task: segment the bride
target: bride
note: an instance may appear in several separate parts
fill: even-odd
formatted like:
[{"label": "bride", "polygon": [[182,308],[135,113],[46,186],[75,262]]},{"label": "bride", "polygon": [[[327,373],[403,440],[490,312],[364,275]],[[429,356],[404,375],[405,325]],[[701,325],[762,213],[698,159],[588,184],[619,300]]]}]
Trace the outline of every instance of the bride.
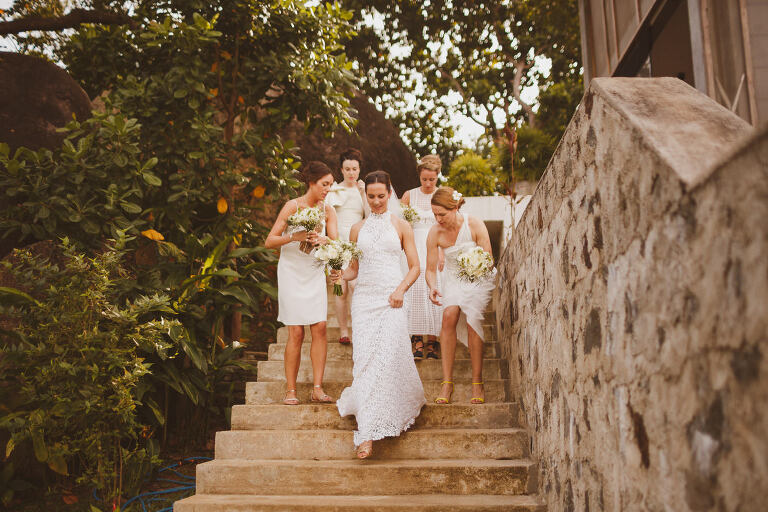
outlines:
[{"label": "bride", "polygon": [[[400,434],[411,426],[425,403],[424,390],[410,350],[407,316],[407,310],[403,306],[405,293],[419,276],[419,262],[412,229],[407,222],[388,212],[388,203],[391,193],[390,175],[383,171],[375,171],[364,177],[366,198],[371,210],[371,216],[351,227],[350,238],[363,251],[359,261],[353,261],[345,271],[331,273],[334,280],[340,276],[347,281],[357,278],[357,285],[351,301],[352,329],[356,336],[353,345],[353,383],[342,392],[336,404],[341,416],[356,415],[357,424],[354,439],[358,458],[363,459],[371,455],[373,441]],[[400,256],[404,250],[408,264],[408,271],[404,278],[400,265]]]}]

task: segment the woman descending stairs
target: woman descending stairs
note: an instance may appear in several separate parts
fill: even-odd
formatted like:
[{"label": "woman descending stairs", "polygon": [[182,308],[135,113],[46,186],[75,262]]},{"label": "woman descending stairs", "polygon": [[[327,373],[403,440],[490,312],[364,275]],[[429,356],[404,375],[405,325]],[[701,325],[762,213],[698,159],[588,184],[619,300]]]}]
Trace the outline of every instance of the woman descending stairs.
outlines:
[{"label": "woman descending stairs", "polygon": [[[398,438],[376,441],[371,459],[358,461],[353,446],[354,418],[340,418],[335,405],[308,404],[312,384],[308,332],[302,351],[302,362],[297,389],[301,405],[289,406],[281,404],[285,389],[283,358],[287,336],[286,328],[279,329],[277,342],[269,347],[269,360],[258,363],[258,380],[246,385],[246,404],[232,408],[232,430],[216,434],[215,460],[197,466],[197,494],[174,504],[174,512],[355,511],[386,512],[390,511],[543,512],[545,508],[534,494],[536,490],[536,466],[529,458],[529,434],[517,424],[517,406],[511,399],[505,364],[498,358],[500,351],[494,335],[495,313],[487,312],[484,374],[486,404],[470,406],[471,370],[467,347],[458,345],[454,374],[455,388],[451,405],[435,405],[434,399],[440,391],[441,372],[439,360],[428,359],[416,362],[428,401],[413,428]],[[335,317],[328,318],[328,354],[324,390],[336,398],[352,379],[352,347],[339,344]]]}]

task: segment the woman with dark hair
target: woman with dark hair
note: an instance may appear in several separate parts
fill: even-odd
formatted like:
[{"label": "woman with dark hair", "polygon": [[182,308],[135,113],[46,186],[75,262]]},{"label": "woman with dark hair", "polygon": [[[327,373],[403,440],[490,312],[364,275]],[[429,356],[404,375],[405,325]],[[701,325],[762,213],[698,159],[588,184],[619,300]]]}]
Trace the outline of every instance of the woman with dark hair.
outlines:
[{"label": "woman with dark hair", "polygon": [[[330,238],[338,238],[336,215],[333,207],[326,205],[324,200],[333,182],[333,176],[329,168],[321,162],[311,161],[303,168],[302,177],[307,186],[306,192],[298,198],[290,200],[283,206],[265,242],[265,247],[281,249],[278,264],[278,299],[279,305],[278,320],[289,328],[289,338],[286,345],[284,359],[287,388],[283,403],[287,405],[297,405],[299,400],[296,394],[296,382],[300,364],[301,348],[304,336],[304,326],[309,325],[312,338],[310,354],[313,368],[313,389],[310,396],[310,402],[331,403],[335,401],[323,391],[322,384],[327,352],[326,324],[327,316],[327,290],[324,270],[313,257],[300,249],[300,242],[307,242],[315,246],[327,243]],[[301,209],[319,207],[324,214],[324,222],[319,232],[288,231],[288,218]]]},{"label": "woman with dark hair", "polygon": [[[352,226],[364,218],[365,214],[364,191],[363,181],[358,180],[362,163],[362,155],[360,151],[355,149],[349,149],[341,153],[339,163],[342,176],[342,181],[333,185],[328,195],[328,204],[334,207],[337,213],[339,236],[340,240],[349,240],[349,236]],[[342,281],[342,296],[335,296],[335,308],[340,330],[340,337],[339,342],[344,345],[350,344],[348,309],[350,295],[354,289],[354,281]]]},{"label": "woman with dark hair", "polygon": [[[469,348],[472,370],[472,405],[486,402],[482,377],[483,365],[483,330],[482,323],[485,310],[495,286],[496,270],[484,278],[471,283],[460,280],[458,276],[459,268],[457,258],[465,250],[478,246],[490,254],[491,245],[487,228],[481,220],[458,212],[464,201],[461,194],[450,187],[440,187],[431,199],[432,208],[437,224],[431,228],[427,240],[427,255],[426,280],[432,302],[443,307],[442,327],[440,337],[443,377],[440,394],[435,402],[439,404],[450,404],[453,388],[452,376],[457,339]],[[438,252],[441,248],[444,253],[445,265],[441,293],[438,289],[436,275]]]},{"label": "woman with dark hair", "polygon": [[[383,171],[375,171],[365,177],[366,197],[372,214],[352,227],[350,238],[362,250],[362,256],[342,272],[335,271],[332,275],[347,280],[357,279],[357,285],[351,301],[353,331],[355,336],[353,347],[353,384],[344,390],[336,405],[342,416],[355,415],[358,425],[353,437],[358,457],[364,459],[371,455],[373,441],[399,435],[413,424],[425,402],[424,390],[409,347],[406,308],[404,308],[405,294],[419,276],[419,262],[410,225],[388,211],[388,201],[392,192],[389,175]],[[409,270],[404,277],[399,264],[404,251]]]}]

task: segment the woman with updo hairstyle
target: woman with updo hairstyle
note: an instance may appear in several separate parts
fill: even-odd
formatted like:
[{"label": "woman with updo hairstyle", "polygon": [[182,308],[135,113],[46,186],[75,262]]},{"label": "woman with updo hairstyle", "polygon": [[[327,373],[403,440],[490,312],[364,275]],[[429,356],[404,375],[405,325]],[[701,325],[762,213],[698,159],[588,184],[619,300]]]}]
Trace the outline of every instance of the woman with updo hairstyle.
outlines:
[{"label": "woman with updo hairstyle", "polygon": [[[310,402],[333,403],[333,399],[323,391],[322,383],[327,353],[326,322],[327,318],[327,289],[324,269],[317,262],[313,256],[300,250],[300,243],[305,241],[315,246],[323,244],[338,237],[336,215],[333,207],[326,205],[324,200],[334,181],[331,171],[323,162],[311,161],[304,166],[301,175],[306,185],[306,193],[285,203],[265,241],[265,247],[279,249],[280,253],[277,270],[278,290],[278,320],[289,328],[289,336],[285,349],[284,361],[287,387],[283,402],[287,405],[299,405],[296,384],[300,363],[302,345],[304,337],[304,326],[309,325],[312,339],[310,353],[313,369],[313,387],[310,394]],[[322,228],[317,232],[298,231],[288,230],[287,219],[299,210],[314,207],[321,208],[325,216]]]},{"label": "woman with updo hairstyle", "polygon": [[[440,187],[433,196],[431,202],[436,224],[431,229],[427,238],[427,256],[426,281],[432,302],[443,307],[442,324],[440,337],[443,377],[440,394],[434,403],[441,404],[450,403],[454,385],[452,378],[457,338],[469,348],[472,370],[472,391],[470,403],[481,404],[486,402],[482,377],[484,332],[482,324],[485,310],[495,287],[496,270],[481,280],[470,283],[459,279],[457,258],[464,250],[479,246],[490,254],[491,246],[487,228],[481,220],[458,212],[464,202],[462,194],[450,187]],[[444,251],[445,263],[441,292],[437,284],[438,252]]]},{"label": "woman with updo hairstyle", "polygon": [[[438,344],[437,340],[441,327],[442,308],[429,301],[429,293],[424,276],[426,268],[427,253],[426,242],[429,231],[435,224],[435,218],[431,208],[431,200],[437,189],[438,178],[442,165],[441,158],[433,153],[422,157],[417,164],[420,186],[404,192],[401,202],[409,205],[416,211],[419,217],[412,225],[416,247],[418,252],[421,272],[419,278],[409,292],[411,303],[408,313],[408,324],[411,335],[412,351],[415,359],[425,358],[425,349],[427,359],[438,359]],[[440,285],[440,278],[443,268],[442,250],[438,253],[438,288]]]},{"label": "woman with updo hairstyle", "polygon": [[[348,241],[351,227],[365,217],[364,183],[359,179],[360,171],[363,160],[361,152],[356,149],[347,149],[338,157],[342,180],[332,186],[327,199],[328,204],[336,209],[339,235],[339,239]],[[342,281],[342,296],[334,296],[334,304],[339,327],[339,343],[343,345],[351,344],[348,312],[350,295],[354,290],[354,281]]]},{"label": "woman with updo hairstyle", "polygon": [[[365,192],[371,215],[353,226],[350,233],[350,240],[356,243],[362,254],[358,260],[353,260],[343,272],[333,271],[330,276],[335,279],[340,277],[347,281],[358,279],[351,301],[353,340],[353,382],[342,393],[336,404],[341,416],[354,415],[358,424],[353,439],[360,459],[369,458],[373,449],[373,442],[384,438],[398,436],[412,425],[426,401],[422,383],[410,350],[407,323],[407,291],[419,275],[419,262],[410,225],[388,210],[392,190],[389,175],[383,171],[374,171],[365,177]],[[408,265],[408,271],[403,275],[400,264],[403,253]]]}]

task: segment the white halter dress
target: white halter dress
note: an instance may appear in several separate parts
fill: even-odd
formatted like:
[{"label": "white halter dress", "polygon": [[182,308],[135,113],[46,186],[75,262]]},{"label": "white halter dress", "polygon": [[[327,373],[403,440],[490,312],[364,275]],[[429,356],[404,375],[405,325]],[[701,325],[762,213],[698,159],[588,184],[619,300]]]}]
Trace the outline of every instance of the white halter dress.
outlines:
[{"label": "white halter dress", "polygon": [[[434,193],[430,194],[423,194],[418,187],[410,191],[410,206],[414,208],[419,216],[419,220],[412,224],[416,248],[418,253],[420,266],[420,275],[409,291],[410,305],[408,312],[408,323],[410,335],[428,335],[439,336],[441,327],[442,313],[442,307],[434,305],[429,299],[429,291],[425,279],[427,252],[426,240],[430,229],[436,222],[431,206],[431,199]],[[439,290],[441,284],[442,272],[437,272],[437,285]]]},{"label": "white halter dress", "polygon": [[406,305],[400,308],[390,308],[388,298],[403,279],[399,263],[402,247],[390,213],[372,215],[366,219],[358,235],[358,247],[362,250],[356,288],[351,300],[353,342],[353,383],[342,392],[336,404],[341,416],[355,415],[358,429],[354,432],[354,444],[358,446],[365,441],[397,436],[412,425],[425,402],[424,390],[412,356],[407,327]]},{"label": "white halter dress", "polygon": [[[300,242],[294,241],[281,246],[277,270],[278,292],[278,320],[285,325],[310,325],[327,320],[327,293],[325,273],[323,268],[311,254],[307,254],[299,249]],[[325,222],[323,222],[321,234],[325,235]],[[324,209],[324,202],[318,204]]]},{"label": "white halter dress", "polygon": [[443,278],[443,309],[452,306],[459,306],[461,312],[457,332],[457,338],[463,345],[468,345],[467,324],[484,340],[483,319],[485,310],[491,298],[492,293],[495,287],[496,275],[496,269],[484,279],[471,283],[460,280],[457,276],[458,272],[457,256],[463,251],[477,245],[472,238],[467,215],[463,215],[464,220],[454,245],[444,249],[446,263]]}]

